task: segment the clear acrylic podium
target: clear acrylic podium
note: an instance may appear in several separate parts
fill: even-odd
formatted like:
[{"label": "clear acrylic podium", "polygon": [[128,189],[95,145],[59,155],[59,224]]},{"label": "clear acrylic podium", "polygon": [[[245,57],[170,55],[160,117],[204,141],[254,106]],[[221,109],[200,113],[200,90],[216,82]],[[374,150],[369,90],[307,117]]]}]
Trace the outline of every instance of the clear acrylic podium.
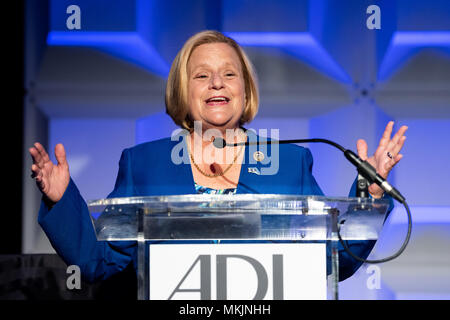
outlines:
[{"label": "clear acrylic podium", "polygon": [[362,198],[336,198],[313,196],[254,194],[231,195],[193,195],[114,198],[89,201],[88,206],[98,241],[117,241],[132,240],[137,241],[137,263],[138,299],[149,300],[149,243],[210,243],[214,244],[247,242],[272,243],[277,242],[316,243],[325,243],[331,249],[326,261],[331,267],[326,280],[326,299],[338,299],[339,262],[338,257],[338,224],[342,240],[376,240],[381,230],[389,204],[387,200],[378,200]]}]

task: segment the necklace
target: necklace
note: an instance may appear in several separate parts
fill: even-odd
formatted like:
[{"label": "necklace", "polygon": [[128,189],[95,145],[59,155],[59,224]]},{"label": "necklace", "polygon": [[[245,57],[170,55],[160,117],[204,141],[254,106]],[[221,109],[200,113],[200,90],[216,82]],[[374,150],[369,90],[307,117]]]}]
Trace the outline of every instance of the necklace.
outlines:
[{"label": "necklace", "polygon": [[[220,173],[210,174],[203,171],[197,164],[194,159],[193,154],[190,152],[190,148],[188,143],[188,152],[191,160],[196,169],[203,175],[207,177],[214,178],[221,177],[219,176],[224,176],[226,172],[230,170],[231,168],[235,163],[237,159],[241,153],[245,146],[245,145],[241,147],[241,148],[234,158],[231,164]],[[245,141],[246,143],[247,137],[247,136],[246,136]],[[190,139],[186,140],[189,141]]]}]

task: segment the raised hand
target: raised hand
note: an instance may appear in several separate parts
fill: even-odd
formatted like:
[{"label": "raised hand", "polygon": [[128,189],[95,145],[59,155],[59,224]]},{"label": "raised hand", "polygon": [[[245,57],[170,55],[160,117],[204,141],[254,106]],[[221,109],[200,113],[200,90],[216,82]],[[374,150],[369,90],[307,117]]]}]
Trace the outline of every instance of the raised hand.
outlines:
[{"label": "raised hand", "polygon": [[40,190],[48,199],[54,203],[58,202],[62,197],[69,183],[70,179],[69,167],[66,158],[66,153],[62,144],[57,144],[55,147],[55,156],[57,161],[56,165],[51,161],[45,149],[40,143],[36,142],[29,150],[33,160],[33,163],[31,167],[32,175],[35,180],[37,185]]},{"label": "raised hand", "polygon": [[[403,155],[399,153],[403,147],[406,137],[404,134],[409,127],[403,125],[391,139],[391,135],[393,130],[394,122],[390,121],[387,125],[374,155],[368,158],[368,147],[366,141],[362,139],[357,140],[357,151],[361,160],[367,160],[376,170],[379,175],[386,179],[389,173],[392,169],[403,157]],[[381,198],[384,192],[379,186],[374,183],[369,186],[369,193],[375,198]]]}]

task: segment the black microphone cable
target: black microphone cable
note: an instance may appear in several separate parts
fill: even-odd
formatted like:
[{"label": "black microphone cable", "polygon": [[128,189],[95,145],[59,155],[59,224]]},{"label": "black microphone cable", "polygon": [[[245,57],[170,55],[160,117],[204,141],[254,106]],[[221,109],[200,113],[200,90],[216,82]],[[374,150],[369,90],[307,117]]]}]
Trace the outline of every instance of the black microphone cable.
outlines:
[{"label": "black microphone cable", "polygon": [[410,210],[408,205],[405,200],[402,203],[406,209],[408,220],[408,227],[407,234],[403,243],[399,250],[391,256],[381,259],[372,260],[366,259],[359,257],[352,252],[347,245],[343,240],[340,234],[340,224],[338,223],[337,229],[337,233],[339,241],[342,245],[345,251],[354,259],[364,263],[375,264],[387,262],[392,260],[396,258],[402,254],[406,248],[410,239],[412,227],[412,219]]},{"label": "black microphone cable", "polygon": [[218,137],[213,140],[213,145],[218,148],[223,148],[226,146],[234,146],[268,144],[314,143],[323,143],[331,145],[343,152],[345,156],[353,165],[357,167],[358,173],[360,174],[371,183],[376,183],[387,193],[399,202],[402,203],[406,210],[408,221],[408,226],[407,233],[402,245],[398,251],[389,257],[374,260],[364,259],[354,254],[342,238],[340,232],[341,223],[337,222],[337,233],[339,241],[345,250],[351,257],[360,262],[372,264],[382,263],[393,260],[402,254],[408,245],[410,239],[412,228],[412,219],[410,210],[405,198],[401,194],[400,192],[388,183],[385,179],[378,175],[374,167],[370,165],[367,161],[364,161],[352,151],[330,140],[318,138],[308,139],[275,140],[269,140],[262,142],[251,142],[249,141],[237,143],[228,143],[222,138]]}]

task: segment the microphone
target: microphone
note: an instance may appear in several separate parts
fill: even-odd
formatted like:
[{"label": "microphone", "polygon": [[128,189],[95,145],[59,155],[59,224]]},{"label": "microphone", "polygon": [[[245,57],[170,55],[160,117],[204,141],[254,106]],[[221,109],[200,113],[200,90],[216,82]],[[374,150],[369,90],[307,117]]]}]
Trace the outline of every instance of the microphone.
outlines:
[{"label": "microphone", "polygon": [[[334,142],[326,139],[305,139],[279,140],[258,142],[228,143],[222,138],[217,137],[213,141],[213,145],[217,148],[223,148],[226,146],[233,146],[267,144],[310,143],[325,143],[333,146],[342,151],[347,160],[348,160],[357,168],[358,174],[358,182],[365,179],[370,183],[375,183],[381,187],[384,191],[403,204],[406,210],[408,219],[408,228],[406,237],[400,249],[394,254],[388,257],[382,259],[372,260],[364,259],[354,254],[343,240],[340,234],[340,224],[337,224],[337,232],[338,238],[344,249],[349,255],[360,262],[373,264],[378,263],[382,263],[393,260],[403,253],[410,239],[412,226],[412,219],[410,209],[406,202],[406,200],[397,189],[392,186],[382,177],[377,173],[375,168],[366,161],[364,161],[356,154],[353,151],[349,150]],[[356,187],[364,190],[361,193],[367,192],[365,187],[366,181],[360,186]]]},{"label": "microphone", "polygon": [[366,161],[363,160],[351,150],[347,150],[343,152],[345,156],[354,166],[356,166],[359,173],[371,183],[375,183],[386,192],[402,204],[405,200],[405,199],[398,190],[391,185],[382,177],[376,172],[375,168]]},{"label": "microphone", "polygon": [[335,142],[325,139],[320,139],[316,138],[312,139],[273,140],[258,142],[250,142],[250,141],[238,143],[227,143],[223,138],[217,137],[213,141],[213,145],[217,148],[222,149],[226,146],[239,146],[246,145],[244,146],[263,144],[272,144],[307,143],[325,143],[333,146],[342,151],[347,160],[355,166],[359,174],[360,174],[371,183],[375,183],[387,193],[401,203],[405,202],[405,198],[401,194],[401,193],[376,172],[376,169],[366,161],[364,161],[356,154],[352,151],[343,147]]},{"label": "microphone", "polygon": [[214,137],[213,144],[216,148],[222,149],[227,145],[226,141],[222,138],[218,137]]}]

